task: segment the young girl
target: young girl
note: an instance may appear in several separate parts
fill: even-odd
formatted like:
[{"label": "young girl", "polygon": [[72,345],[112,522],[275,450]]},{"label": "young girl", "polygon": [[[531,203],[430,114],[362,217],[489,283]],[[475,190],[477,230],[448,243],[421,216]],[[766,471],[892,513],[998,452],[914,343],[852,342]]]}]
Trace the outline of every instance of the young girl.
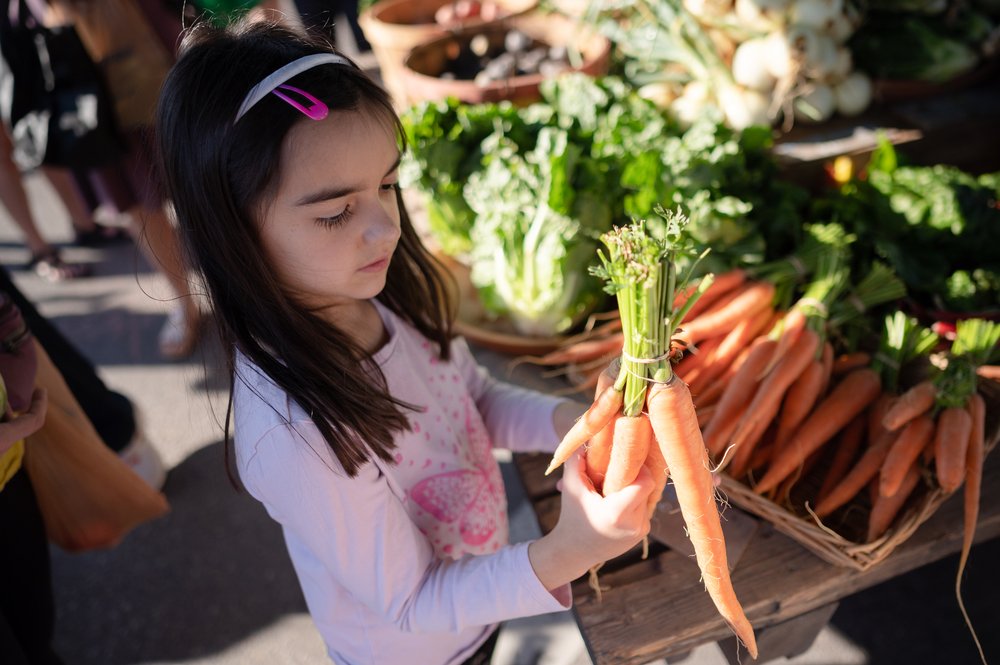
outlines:
[{"label": "young girl", "polygon": [[204,276],[232,366],[235,464],[244,486],[280,524],[311,613],[335,663],[486,663],[499,621],[567,609],[572,604],[568,582],[635,545],[648,531],[645,502],[652,486],[648,473],[622,492],[603,499],[587,481],[583,460],[574,460],[565,470],[561,517],[553,531],[534,542],[509,545],[503,484],[490,447],[551,451],[582,410],[578,405],[494,381],[477,365],[464,340],[452,337],[446,286],[404,211],[397,182],[402,133],[388,96],[348,60],[322,45],[275,25],[245,24],[221,30],[200,24],[190,32],[160,97],[158,132],[166,180],[186,242]]}]

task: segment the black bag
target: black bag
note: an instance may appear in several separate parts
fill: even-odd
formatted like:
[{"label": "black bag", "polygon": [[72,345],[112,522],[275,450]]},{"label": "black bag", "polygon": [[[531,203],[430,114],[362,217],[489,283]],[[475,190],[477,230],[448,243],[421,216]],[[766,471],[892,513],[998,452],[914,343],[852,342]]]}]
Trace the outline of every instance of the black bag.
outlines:
[{"label": "black bag", "polygon": [[15,162],[24,171],[43,165],[85,169],[104,166],[121,155],[123,150],[115,122],[113,104],[97,68],[71,25],[49,28],[41,24],[43,7],[29,5],[25,0],[11,0],[8,10],[0,21],[0,114],[13,141]]}]

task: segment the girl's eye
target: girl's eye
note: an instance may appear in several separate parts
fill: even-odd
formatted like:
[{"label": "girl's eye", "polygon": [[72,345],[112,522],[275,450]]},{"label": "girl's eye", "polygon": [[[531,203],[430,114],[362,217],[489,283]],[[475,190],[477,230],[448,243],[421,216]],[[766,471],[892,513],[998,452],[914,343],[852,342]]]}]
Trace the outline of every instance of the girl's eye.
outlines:
[{"label": "girl's eye", "polygon": [[341,226],[347,222],[354,213],[349,205],[339,214],[334,216],[317,218],[317,223],[326,228],[332,228]]},{"label": "girl's eye", "polygon": [[383,191],[396,191],[399,187],[399,182],[394,182],[392,183],[387,183],[380,186]]}]

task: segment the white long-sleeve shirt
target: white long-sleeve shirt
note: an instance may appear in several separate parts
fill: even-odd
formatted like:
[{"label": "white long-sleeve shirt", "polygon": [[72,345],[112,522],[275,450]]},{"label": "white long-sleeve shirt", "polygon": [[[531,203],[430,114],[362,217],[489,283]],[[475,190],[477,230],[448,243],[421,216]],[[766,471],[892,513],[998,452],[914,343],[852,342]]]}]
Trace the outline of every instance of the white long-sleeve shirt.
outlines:
[{"label": "white long-sleeve shirt", "polygon": [[527,543],[509,545],[505,494],[499,469],[491,453],[492,444],[518,451],[552,451],[558,442],[551,418],[558,399],[493,380],[475,361],[463,339],[453,341],[451,361],[440,361],[435,346],[404,321],[376,302],[390,339],[375,355],[394,397],[424,409],[409,415],[412,431],[399,433],[395,464],[375,460],[364,465],[353,479],[347,475],[307,414],[245,357],[238,357],[235,396],[235,450],[239,474],[248,492],[279,522],[311,614],[335,663],[344,665],[414,663],[430,665],[460,663],[471,655],[500,621],[568,609],[572,601],[568,585],[552,594],[540,583],[527,558]]}]

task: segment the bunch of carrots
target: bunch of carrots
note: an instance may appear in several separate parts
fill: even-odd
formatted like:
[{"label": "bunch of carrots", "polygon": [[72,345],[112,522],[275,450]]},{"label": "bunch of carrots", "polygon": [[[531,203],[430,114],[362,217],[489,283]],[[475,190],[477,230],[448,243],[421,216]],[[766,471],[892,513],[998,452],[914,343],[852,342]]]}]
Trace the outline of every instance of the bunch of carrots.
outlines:
[{"label": "bunch of carrots", "polygon": [[690,251],[684,232],[686,219],[679,214],[658,210],[661,219],[619,227],[601,236],[608,253],[599,252],[600,264],[594,271],[617,298],[621,323],[620,369],[616,377],[601,373],[594,402],[558,446],[546,473],[552,472],[587,442],[587,469],[596,488],[607,495],[634,481],[643,465],[650,469],[657,484],[648,501],[651,516],[669,477],[674,481],[679,504],[706,588],[716,607],[754,659],[758,654],[753,630],[737,598],[730,579],[726,550],[707,453],[688,386],[673,372],[674,340],[682,320],[711,288],[713,277],[707,276],[679,299],[685,281],[677,273],[675,259],[679,252]]}]

